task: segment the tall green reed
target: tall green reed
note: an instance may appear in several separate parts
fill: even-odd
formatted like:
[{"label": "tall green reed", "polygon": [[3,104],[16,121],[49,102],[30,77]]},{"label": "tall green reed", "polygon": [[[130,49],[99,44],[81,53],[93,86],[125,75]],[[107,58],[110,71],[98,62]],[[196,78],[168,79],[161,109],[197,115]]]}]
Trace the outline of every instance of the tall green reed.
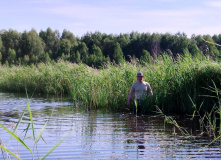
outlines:
[{"label": "tall green reed", "polygon": [[[63,95],[64,94],[68,94],[73,100],[75,102],[91,109],[95,109],[99,108],[117,110],[124,110],[133,109],[126,106],[127,97],[132,83],[136,81],[136,73],[139,71],[143,72],[145,76],[145,80],[149,82],[153,90],[154,94],[152,99],[147,99],[146,106],[142,109],[144,113],[155,111],[155,105],[159,106],[163,112],[175,112],[192,113],[193,110],[191,101],[189,99],[189,95],[195,103],[199,104],[202,98],[198,95],[208,93],[201,88],[211,85],[211,79],[220,86],[219,82],[221,75],[221,64],[210,59],[202,55],[197,55],[193,57],[188,53],[173,59],[168,54],[163,54],[151,64],[147,63],[143,65],[134,61],[130,62],[125,62],[119,65],[107,63],[102,68],[98,69],[89,67],[83,64],[75,64],[68,62],[60,61],[56,63],[51,63],[45,64],[41,63],[36,66],[14,66],[10,67],[2,66],[0,68],[0,90],[4,91],[19,92],[25,92],[24,88],[27,88],[29,92]],[[201,107],[207,109],[208,102],[207,102]]]}]

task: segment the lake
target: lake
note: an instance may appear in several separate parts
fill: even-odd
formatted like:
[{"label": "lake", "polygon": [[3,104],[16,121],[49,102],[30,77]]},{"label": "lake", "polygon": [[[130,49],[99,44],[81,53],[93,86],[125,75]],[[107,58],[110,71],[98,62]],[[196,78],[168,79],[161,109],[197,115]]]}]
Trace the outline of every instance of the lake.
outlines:
[{"label": "lake", "polygon": [[[26,129],[29,123],[29,116],[27,111],[16,133],[30,148],[34,153],[34,159],[38,159],[42,157],[63,138],[70,133],[70,134],[55,150],[46,157],[46,159],[79,159],[84,159],[88,160],[93,159],[99,160],[106,159],[179,159],[186,159],[191,156],[194,159],[221,159],[221,146],[219,142],[214,142],[213,144],[199,152],[198,151],[205,146],[210,143],[213,139],[206,137],[199,136],[200,132],[197,123],[192,122],[188,116],[173,116],[179,125],[185,128],[191,134],[188,136],[184,136],[172,125],[168,124],[164,124],[164,118],[151,115],[137,117],[130,113],[114,113],[104,110],[90,111],[73,104],[68,98],[46,97],[40,95],[29,98],[29,103],[31,107],[35,130],[37,135],[38,131],[42,128],[47,120],[50,120],[42,136],[44,141],[41,138],[34,149],[31,127],[28,130],[26,135]],[[12,131],[27,105],[27,100],[26,95],[7,93],[0,93],[0,123]],[[15,153],[20,155],[21,158],[29,160],[32,159],[32,154],[14,139],[9,142],[10,136],[7,132],[0,127],[0,137],[2,144]],[[3,159],[2,152],[0,152],[0,159]],[[16,159],[11,154],[9,159]]]}]

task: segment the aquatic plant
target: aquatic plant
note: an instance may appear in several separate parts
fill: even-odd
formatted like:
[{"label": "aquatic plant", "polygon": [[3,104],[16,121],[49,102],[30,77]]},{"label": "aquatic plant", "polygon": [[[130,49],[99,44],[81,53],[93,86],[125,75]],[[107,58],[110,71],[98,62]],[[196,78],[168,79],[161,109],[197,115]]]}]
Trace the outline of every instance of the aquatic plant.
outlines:
[{"label": "aquatic plant", "polygon": [[[162,54],[158,59],[154,60],[152,64],[148,63],[141,64],[133,59],[131,62],[124,62],[119,65],[107,63],[103,64],[103,67],[98,69],[89,67],[84,64],[75,64],[63,61],[47,63],[39,63],[38,65],[24,66],[13,66],[9,67],[5,66],[0,66],[0,90],[10,92],[25,92],[25,87],[30,93],[55,94],[59,95],[68,94],[73,100],[73,101],[90,109],[104,108],[116,111],[122,111],[132,110],[132,107],[128,108],[126,105],[127,97],[132,83],[136,81],[136,73],[141,70],[145,76],[145,80],[149,82],[153,90],[154,95],[151,100],[148,96],[146,106],[142,108],[142,113],[146,113],[155,111],[155,105],[159,106],[162,111],[166,113],[192,113],[194,109],[190,100],[189,95],[198,106],[203,98],[198,95],[206,94],[209,92],[202,88],[212,84],[211,78],[218,87],[220,86],[221,68],[221,64],[207,57],[200,54],[194,57],[187,53],[174,58],[166,54]],[[209,110],[212,109],[210,105],[211,100],[207,100],[202,106],[202,109]]]},{"label": "aquatic plant", "polygon": [[[45,124],[42,128],[38,133],[36,137],[35,135],[34,124],[32,119],[32,115],[31,108],[28,101],[27,102],[27,106],[24,110],[13,131],[13,132],[11,131],[7,128],[1,124],[0,123],[0,127],[1,127],[11,135],[11,139],[9,141],[7,145],[4,145],[0,138],[0,147],[2,154],[2,156],[4,160],[9,158],[10,157],[9,154],[10,154],[18,159],[22,160],[21,159],[18,154],[13,153],[11,150],[9,150],[7,146],[8,146],[12,138],[14,138],[32,154],[34,160],[35,155],[34,152],[34,149],[38,146],[36,146],[39,140],[41,139],[45,142],[42,136],[42,135],[44,132],[48,123],[48,121],[47,120]],[[29,114],[30,122],[27,127],[24,139],[28,138],[30,137],[26,137],[27,130],[28,130],[30,125],[31,125],[32,135],[33,135],[34,143],[33,152],[30,148],[20,137],[22,135],[17,136],[16,133],[17,130],[22,120],[27,109]],[[53,147],[41,158],[40,159],[42,160],[46,158],[54,149],[58,147],[60,143],[61,143],[68,137],[70,133],[61,140]],[[5,158],[5,154],[4,151],[5,151],[7,155],[6,157],[8,158]]]}]

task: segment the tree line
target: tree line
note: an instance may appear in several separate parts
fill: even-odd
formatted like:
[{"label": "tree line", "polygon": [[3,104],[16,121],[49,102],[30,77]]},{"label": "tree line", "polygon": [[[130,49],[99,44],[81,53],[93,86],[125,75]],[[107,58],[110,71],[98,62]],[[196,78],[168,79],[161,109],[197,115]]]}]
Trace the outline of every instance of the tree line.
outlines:
[{"label": "tree line", "polygon": [[[63,31],[61,35],[58,30],[53,31],[50,27],[45,31],[41,30],[38,34],[35,29],[21,33],[12,29],[0,31],[0,60],[1,64],[12,65],[25,65],[36,64],[43,61],[45,63],[61,59],[75,63],[84,63],[90,66],[101,66],[103,62],[114,62],[118,64],[125,60],[128,60],[132,57],[137,58],[141,61],[151,62],[151,60],[156,58],[164,52],[174,57],[175,57],[179,54],[183,54],[187,52],[193,55],[201,54],[205,54],[215,58],[219,57],[221,53],[221,48],[219,45],[215,45],[214,43],[221,44],[221,34],[212,36],[208,35],[193,35],[189,39],[186,34],[179,32],[175,34],[165,33],[166,34],[152,33],[137,33],[139,32],[123,33],[118,35],[101,33],[97,31],[93,33],[89,32],[81,37],[77,37],[71,32],[65,29]],[[206,41],[212,42],[208,44]]]}]

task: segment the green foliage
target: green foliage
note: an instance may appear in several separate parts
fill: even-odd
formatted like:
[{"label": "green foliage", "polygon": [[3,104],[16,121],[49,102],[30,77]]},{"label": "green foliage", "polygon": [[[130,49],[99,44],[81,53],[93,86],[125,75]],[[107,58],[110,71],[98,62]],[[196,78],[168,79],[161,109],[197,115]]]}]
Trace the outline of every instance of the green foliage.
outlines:
[{"label": "green foliage", "polygon": [[2,53],[0,51],[0,63],[2,60]]},{"label": "green foliage", "polygon": [[68,31],[65,29],[64,28],[61,38],[61,40],[65,39],[69,40],[69,41],[71,45],[72,46],[76,46],[77,44],[77,40],[74,35],[74,34],[69,31]]},{"label": "green foliage", "polygon": [[45,45],[43,41],[38,35],[36,31],[32,29],[32,30],[28,32],[26,30],[23,34],[22,32],[21,39],[21,48],[22,56],[28,55],[29,57],[33,57],[38,56],[44,53],[44,49]]},{"label": "green foliage", "polygon": [[40,61],[44,63],[48,63],[52,60],[51,59],[49,55],[49,53],[45,52],[47,53],[42,54],[40,57]]},{"label": "green foliage", "polygon": [[[9,29],[11,30],[6,31],[8,30],[3,30],[1,31],[2,43],[4,47],[4,51],[2,52],[3,54],[3,61],[5,61],[7,57],[8,53],[9,48],[10,49],[12,49],[17,53],[19,51],[20,47],[21,37],[19,33],[15,30]],[[0,45],[0,50],[1,48],[1,43]]]},{"label": "green foliage", "polygon": [[190,44],[190,40],[188,39],[186,34],[184,33],[177,32],[179,33],[175,34],[175,38],[174,51],[177,53],[182,53],[183,50],[188,48],[189,44]]},{"label": "green foliage", "polygon": [[4,64],[5,66],[9,66],[9,62],[6,60]]},{"label": "green foliage", "polygon": [[54,59],[57,58],[58,54],[58,52],[60,45],[60,40],[58,36],[59,32],[56,30],[57,31],[52,31],[51,28],[47,28],[47,30],[45,31],[40,31],[39,35],[43,40],[46,46],[45,47],[45,52],[51,53],[50,57]]},{"label": "green foliage", "polygon": [[128,34],[121,34],[117,37],[117,41],[120,45],[122,49],[123,48],[127,46],[130,42],[130,38]]},{"label": "green foliage", "polygon": [[23,64],[28,65],[30,61],[29,55],[25,55],[23,59]]},{"label": "green foliage", "polygon": [[[29,55],[29,64],[35,64],[41,61],[45,62],[49,62],[48,56],[49,54],[50,59],[56,61],[60,58],[64,60],[79,63],[79,58],[74,60],[78,50],[80,56],[80,61],[88,65],[101,66],[97,64],[110,61],[105,58],[101,58],[97,55],[93,54],[94,45],[99,47],[104,57],[109,57],[117,63],[122,63],[123,60],[130,60],[129,55],[133,56],[140,59],[142,55],[142,51],[145,50],[156,60],[161,54],[170,50],[174,57],[182,53],[184,49],[188,49],[192,55],[196,56],[201,51],[204,55],[208,55],[214,59],[220,59],[221,46],[213,44],[213,42],[220,44],[221,40],[221,35],[215,35],[212,37],[208,35],[198,36],[193,35],[189,40],[184,32],[183,34],[179,32],[173,35],[169,33],[164,34],[152,33],[154,34],[146,33],[137,33],[139,32],[124,33],[117,35],[101,33],[97,31],[93,33],[89,32],[84,35],[80,38],[76,37],[69,31],[63,30],[61,37],[58,30],[52,31],[50,27],[45,31],[41,30],[39,34],[33,29],[30,31],[24,31],[23,33],[19,33],[15,30],[2,30],[0,34],[0,50],[2,54],[2,63],[4,64],[6,60],[11,64],[10,60],[7,60],[9,48],[14,49],[16,56],[16,60],[12,63],[22,65],[24,61],[21,61],[25,55]],[[99,59],[104,59],[101,63]]]},{"label": "green foliage", "polygon": [[143,50],[141,56],[140,60],[142,64],[143,62],[145,64],[146,63],[150,64],[152,62],[150,54],[147,50]]},{"label": "green foliage", "polygon": [[78,52],[79,50],[80,57],[83,62],[87,64],[88,54],[88,48],[84,42],[82,42],[82,44],[81,42],[77,48]]},{"label": "green foliage", "polygon": [[81,61],[81,59],[79,51],[77,50],[76,52],[72,52],[71,55],[71,56],[70,59],[71,57],[71,62],[78,63],[82,62]]},{"label": "green foliage", "polygon": [[106,61],[105,60],[105,58],[101,50],[98,46],[94,45],[92,47],[92,54],[90,54],[87,61],[89,66],[95,66],[97,67],[102,65],[102,62]]},{"label": "green foliage", "polygon": [[[36,150],[31,151],[31,150],[28,145],[15,134],[15,133],[21,122],[27,109],[28,109],[29,116],[30,120],[30,123],[27,128],[29,128],[29,125],[31,125],[32,131],[34,142],[34,146],[33,148],[37,147],[36,145],[40,139],[41,137],[43,140],[42,135],[44,132],[48,123],[48,121],[47,120],[45,124],[42,128],[38,133],[36,137],[35,136],[34,124],[32,119],[32,115],[31,108],[28,100],[27,105],[27,108],[24,109],[23,113],[18,121],[16,126],[13,132],[11,131],[1,124],[0,123],[0,127],[1,127],[11,135],[11,137],[15,138],[18,142],[19,143],[23,146],[32,154],[34,160],[34,151]],[[44,155],[41,159],[42,160],[44,159],[56,148],[72,133],[70,131],[67,136],[66,136],[61,140]],[[12,152],[4,146],[0,145],[0,148],[9,153],[15,157],[19,159],[22,159],[19,156]],[[3,156],[4,159],[4,152],[2,152]],[[24,140],[26,138],[26,134],[25,133],[25,137]],[[11,157],[7,156],[7,159]],[[39,156],[38,154],[38,158],[39,160]],[[28,99],[28,97],[26,98]]]},{"label": "green foliage", "polygon": [[123,57],[123,53],[120,47],[120,45],[117,41],[114,46],[113,59],[115,62],[115,63],[119,64],[117,63],[122,63],[124,59]]},{"label": "green foliage", "polygon": [[0,123],[0,127],[1,127],[5,130],[13,137],[21,144],[31,153],[34,154],[32,152],[26,143],[25,143],[17,136],[12,132],[6,128],[6,127],[1,124]]},{"label": "green foliage", "polygon": [[8,55],[6,59],[7,60],[9,64],[14,64],[16,59],[16,53],[14,49],[9,48],[8,51]]},{"label": "green foliage", "polygon": [[3,47],[1,35],[0,37],[0,53],[2,51]]},{"label": "green foliage", "polygon": [[[216,44],[221,44],[221,34],[217,35],[214,35],[212,38]],[[217,49],[220,50],[221,50],[221,46],[216,45]]]},{"label": "green foliage", "polygon": [[61,42],[59,52],[60,57],[62,54],[66,55],[70,54],[71,44],[71,42],[67,39],[62,39]]},{"label": "green foliage", "polygon": [[[146,81],[148,81],[153,89],[154,95],[151,100],[147,98],[147,106],[143,108],[143,112],[150,112],[154,110],[156,104],[162,111],[166,113],[176,112],[193,113],[192,103],[189,99],[189,95],[198,106],[204,98],[198,95],[207,94],[207,91],[201,87],[210,86],[212,79],[219,88],[220,84],[220,75],[221,77],[220,63],[210,60],[206,57],[192,57],[190,53],[187,53],[182,56],[178,57],[173,61],[170,56],[164,54],[160,60],[156,60],[153,64],[146,64],[143,66],[134,62],[132,63],[124,62],[119,65],[112,65],[107,63],[99,70],[91,68],[84,64],[79,63],[79,65],[61,61],[54,63],[45,64],[41,63],[36,66],[23,66],[19,67],[13,66],[9,67],[3,66],[0,67],[0,88],[2,91],[23,92],[25,87],[31,92],[37,92],[51,94],[68,94],[73,97],[73,101],[78,102],[82,102],[85,106],[93,108],[100,108],[107,107],[116,110],[125,110],[126,101],[132,83],[136,81],[136,75],[137,71],[141,71],[144,73]],[[206,100],[202,107],[205,111],[210,109],[211,100]]]},{"label": "green foliage", "polygon": [[190,48],[189,46],[191,54],[194,56],[200,54],[200,52],[201,52],[196,44],[192,44],[191,46],[190,44]]}]

